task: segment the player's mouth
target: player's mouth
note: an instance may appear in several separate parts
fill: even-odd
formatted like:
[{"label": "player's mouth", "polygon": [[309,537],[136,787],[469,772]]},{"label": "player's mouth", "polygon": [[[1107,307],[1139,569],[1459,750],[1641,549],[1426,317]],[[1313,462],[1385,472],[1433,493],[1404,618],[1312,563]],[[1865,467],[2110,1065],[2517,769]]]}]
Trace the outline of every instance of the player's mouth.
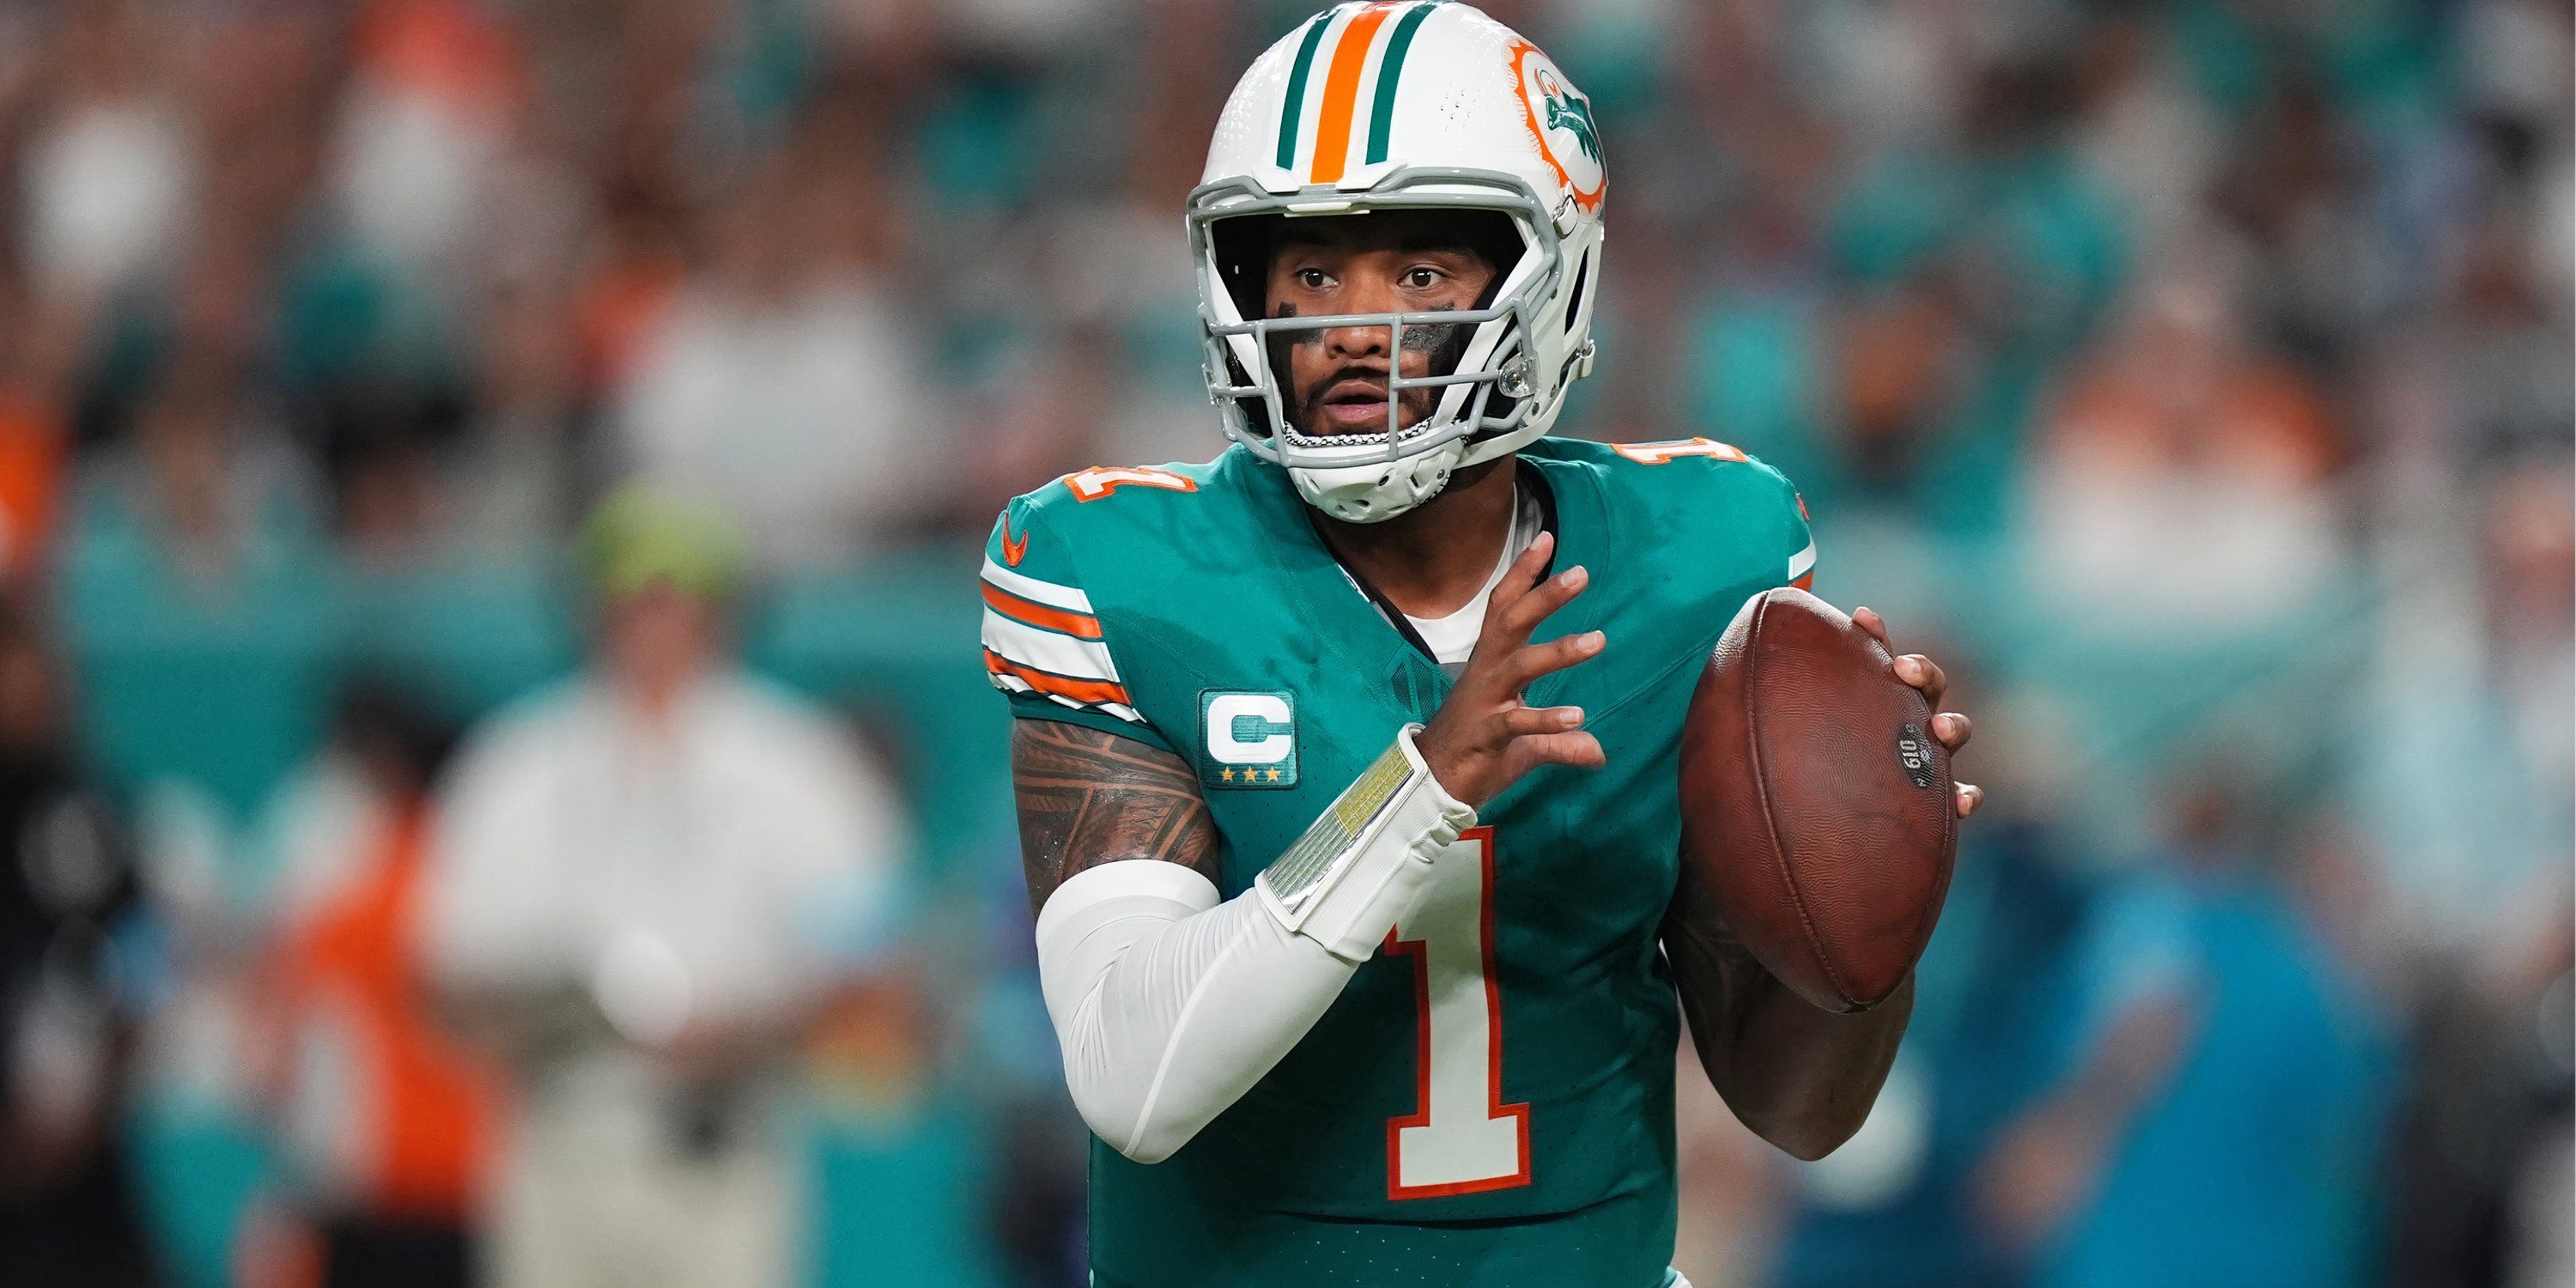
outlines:
[{"label": "player's mouth", "polygon": [[1316,428],[1320,436],[1373,435],[1386,433],[1389,405],[1385,379],[1345,378],[1329,387],[1317,405]]}]

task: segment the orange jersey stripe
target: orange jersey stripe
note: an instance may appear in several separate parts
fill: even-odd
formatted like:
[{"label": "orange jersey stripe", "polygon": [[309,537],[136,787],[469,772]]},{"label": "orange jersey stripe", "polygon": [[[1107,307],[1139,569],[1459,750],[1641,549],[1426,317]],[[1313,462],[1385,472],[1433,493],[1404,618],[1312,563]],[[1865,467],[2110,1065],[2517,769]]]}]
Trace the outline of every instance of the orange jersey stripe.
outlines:
[{"label": "orange jersey stripe", "polygon": [[1811,591],[1815,575],[1811,572],[1796,579],[1789,584],[1793,587],[1805,591]]},{"label": "orange jersey stripe", "polygon": [[1017,620],[1087,640],[1099,640],[1103,636],[1097,618],[1032,602],[1010,594],[988,583],[982,583],[984,601],[993,609]]},{"label": "orange jersey stripe", "polygon": [[1024,667],[1011,662],[988,648],[984,650],[985,662],[989,673],[1014,677],[1028,684],[1037,691],[1086,703],[1110,703],[1133,705],[1124,686],[1112,682],[1074,679]]},{"label": "orange jersey stripe", "polygon": [[1360,75],[1376,33],[1396,6],[1391,1],[1372,5],[1352,19],[1338,43],[1327,77],[1312,165],[1311,183],[1337,182],[1344,172]]}]

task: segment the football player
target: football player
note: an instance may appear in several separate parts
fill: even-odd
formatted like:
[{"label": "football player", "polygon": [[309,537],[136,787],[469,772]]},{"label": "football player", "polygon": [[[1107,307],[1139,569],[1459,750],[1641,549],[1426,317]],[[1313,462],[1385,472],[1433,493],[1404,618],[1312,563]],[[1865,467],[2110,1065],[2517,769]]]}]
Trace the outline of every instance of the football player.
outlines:
[{"label": "football player", "polygon": [[[1350,2],[1315,16],[1262,55],[1233,91],[1187,211],[1211,390],[1233,447],[1207,465],[1083,469],[1011,502],[991,536],[983,569],[985,664],[1014,710],[1013,767],[1043,987],[1075,1104],[1094,1133],[1089,1253],[1098,1286],[1667,1285],[1676,1224],[1674,1082],[1678,992],[1710,1078],[1745,1123],[1793,1155],[1820,1157],[1859,1127],[1907,1023],[1912,984],[1866,1014],[1831,1014],[1800,1001],[1715,926],[1663,943],[1678,889],[1677,743],[1686,706],[1716,639],[1748,596],[1810,579],[1816,555],[1790,483],[1733,448],[1705,439],[1614,447],[1544,436],[1592,360],[1605,175],[1589,103],[1543,52],[1466,4]],[[1895,673],[1939,704],[1942,672],[1909,654]],[[1940,714],[1933,732],[1954,750],[1970,735],[1964,716]]]}]

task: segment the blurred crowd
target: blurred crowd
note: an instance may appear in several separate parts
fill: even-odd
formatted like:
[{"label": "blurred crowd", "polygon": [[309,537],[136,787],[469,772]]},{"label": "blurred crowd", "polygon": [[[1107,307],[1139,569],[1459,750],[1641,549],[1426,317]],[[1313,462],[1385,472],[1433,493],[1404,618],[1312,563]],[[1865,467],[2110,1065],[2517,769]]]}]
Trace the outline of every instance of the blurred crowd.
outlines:
[{"label": "blurred crowd", "polygon": [[[1307,6],[1268,0],[0,0],[0,1279],[50,1284],[1081,1284],[1081,1145],[1037,999],[994,701],[974,661],[973,553],[1003,498],[1082,465],[1207,458],[1222,444],[1200,380],[1181,205],[1233,76]],[[1561,431],[1614,440],[1717,436],[1786,470],[1816,517],[1823,593],[1952,661],[1993,808],[1968,833],[1905,1053],[1864,1134],[1819,1165],[1770,1155],[1683,1068],[1683,1271],[1719,1285],[2565,1284],[2570,1267],[2571,857],[2576,857],[2570,5],[2543,0],[1489,0],[1591,93],[1613,174],[1598,367]]]}]

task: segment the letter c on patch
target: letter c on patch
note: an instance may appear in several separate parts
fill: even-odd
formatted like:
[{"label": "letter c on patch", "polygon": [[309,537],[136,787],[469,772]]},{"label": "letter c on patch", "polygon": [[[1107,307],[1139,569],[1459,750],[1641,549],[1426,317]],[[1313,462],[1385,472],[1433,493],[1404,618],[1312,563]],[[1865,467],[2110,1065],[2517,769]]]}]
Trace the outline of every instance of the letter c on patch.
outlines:
[{"label": "letter c on patch", "polygon": [[1208,755],[1218,763],[1232,765],[1271,765],[1286,761],[1293,752],[1295,739],[1291,708],[1282,697],[1262,693],[1233,693],[1211,697],[1205,715]]}]

